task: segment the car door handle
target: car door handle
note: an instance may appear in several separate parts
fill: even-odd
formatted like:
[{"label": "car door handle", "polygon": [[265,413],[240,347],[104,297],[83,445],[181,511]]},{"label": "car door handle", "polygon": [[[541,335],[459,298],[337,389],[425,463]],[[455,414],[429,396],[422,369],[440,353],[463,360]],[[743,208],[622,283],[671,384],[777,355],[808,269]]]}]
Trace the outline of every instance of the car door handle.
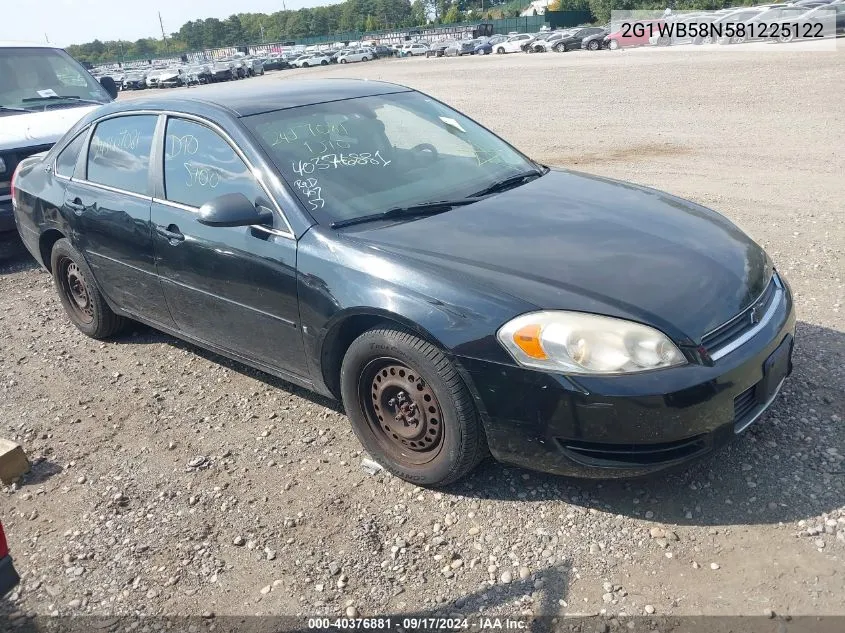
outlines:
[{"label": "car door handle", "polygon": [[68,208],[72,210],[77,214],[79,214],[84,210],[85,206],[82,202],[80,198],[74,198],[74,199],[65,203]]},{"label": "car door handle", "polygon": [[173,245],[183,242],[185,238],[184,234],[179,230],[178,226],[171,224],[166,227],[162,226],[157,226],[157,233],[167,239]]}]

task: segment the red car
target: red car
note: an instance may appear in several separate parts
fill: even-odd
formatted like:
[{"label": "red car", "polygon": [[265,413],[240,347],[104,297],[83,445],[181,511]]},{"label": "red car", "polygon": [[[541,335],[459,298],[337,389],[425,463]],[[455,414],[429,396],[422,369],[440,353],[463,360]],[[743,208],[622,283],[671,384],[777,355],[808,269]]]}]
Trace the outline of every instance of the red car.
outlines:
[{"label": "red car", "polygon": [[619,48],[645,45],[649,45],[649,39],[652,34],[659,34],[659,30],[665,22],[664,20],[638,20],[622,22],[617,26],[604,38],[603,47],[611,50],[615,50]]},{"label": "red car", "polygon": [[19,583],[20,579],[14,567],[12,559],[10,555],[2,524],[0,522],[0,597],[5,595]]}]

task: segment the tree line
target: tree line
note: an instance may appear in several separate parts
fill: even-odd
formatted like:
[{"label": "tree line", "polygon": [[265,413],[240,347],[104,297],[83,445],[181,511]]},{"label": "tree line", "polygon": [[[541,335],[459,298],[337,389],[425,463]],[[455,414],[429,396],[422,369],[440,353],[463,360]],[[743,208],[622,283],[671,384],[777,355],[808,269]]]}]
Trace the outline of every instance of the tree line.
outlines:
[{"label": "tree line", "polygon": [[[143,38],[133,41],[100,41],[68,46],[67,51],[79,60],[94,63],[157,57],[195,50],[252,44],[301,40],[305,38],[344,32],[366,32],[423,25],[427,23],[452,23],[518,16],[529,0],[345,0],[337,4],[271,13],[239,13],[222,20],[215,18],[199,19],[187,22],[165,39]],[[699,9],[715,9],[737,4],[736,0],[556,0],[549,8],[553,10],[590,11],[595,22],[608,22],[612,10],[663,9],[668,5],[676,10]],[[754,0],[739,0],[738,4],[751,4]]]}]

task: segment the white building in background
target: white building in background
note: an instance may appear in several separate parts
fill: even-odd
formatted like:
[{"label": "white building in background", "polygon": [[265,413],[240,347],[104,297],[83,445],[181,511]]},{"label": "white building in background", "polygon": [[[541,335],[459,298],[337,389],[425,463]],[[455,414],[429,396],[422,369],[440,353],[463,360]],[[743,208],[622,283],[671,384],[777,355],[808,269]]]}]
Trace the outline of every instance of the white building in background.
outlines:
[{"label": "white building in background", "polygon": [[526,17],[534,15],[535,11],[539,15],[544,14],[548,6],[553,3],[554,0],[533,0],[530,4],[519,16]]}]

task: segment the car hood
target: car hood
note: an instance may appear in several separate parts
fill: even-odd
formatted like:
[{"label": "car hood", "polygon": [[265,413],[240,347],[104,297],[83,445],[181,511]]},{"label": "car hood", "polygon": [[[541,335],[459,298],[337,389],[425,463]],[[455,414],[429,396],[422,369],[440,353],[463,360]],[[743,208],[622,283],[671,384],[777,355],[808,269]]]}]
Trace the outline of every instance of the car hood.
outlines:
[{"label": "car hood", "polygon": [[0,117],[0,150],[24,149],[28,147],[55,143],[83,116],[100,106],[85,105],[76,107],[66,107],[45,111],[11,115]]},{"label": "car hood", "polygon": [[654,325],[680,342],[698,343],[703,335],[740,312],[762,293],[772,273],[771,263],[763,250],[727,219],[713,211],[669,194],[628,183],[572,172],[554,170],[528,184],[439,215],[382,225],[362,225],[348,237],[366,242],[368,246],[436,268],[453,279],[460,278],[481,291],[505,293],[542,309],[566,309],[611,315]]}]

